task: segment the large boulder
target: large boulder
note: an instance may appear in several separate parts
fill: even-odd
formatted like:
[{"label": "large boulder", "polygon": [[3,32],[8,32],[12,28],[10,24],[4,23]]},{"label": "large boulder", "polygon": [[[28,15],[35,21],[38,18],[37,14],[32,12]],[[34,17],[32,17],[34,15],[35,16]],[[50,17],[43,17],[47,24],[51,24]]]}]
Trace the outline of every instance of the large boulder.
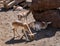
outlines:
[{"label": "large boulder", "polygon": [[41,10],[39,11],[43,10],[46,10],[56,8],[60,7],[60,0],[32,0],[32,2],[31,9],[35,11],[36,10]]}]

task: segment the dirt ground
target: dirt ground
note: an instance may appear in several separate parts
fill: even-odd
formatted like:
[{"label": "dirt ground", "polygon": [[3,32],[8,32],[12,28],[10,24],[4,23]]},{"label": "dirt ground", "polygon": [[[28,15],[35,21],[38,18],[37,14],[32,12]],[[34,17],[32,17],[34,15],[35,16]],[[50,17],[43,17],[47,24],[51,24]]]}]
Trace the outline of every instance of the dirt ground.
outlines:
[{"label": "dirt ground", "polygon": [[[26,42],[25,39],[19,39],[19,38],[15,40],[13,38],[13,34],[12,29],[10,23],[11,25],[13,21],[14,22],[16,19],[17,21],[17,14],[21,11],[14,11],[11,10],[7,11],[0,11],[0,46],[60,46],[60,29],[57,29],[52,27],[48,27],[47,29],[39,31],[40,32],[33,31],[37,34],[35,34],[35,39],[34,40],[30,42]],[[32,15],[31,14],[27,17],[27,21],[30,22],[33,20],[34,20]],[[19,34],[22,34],[19,32],[18,30]],[[23,22],[24,22],[24,21],[23,20]]]}]

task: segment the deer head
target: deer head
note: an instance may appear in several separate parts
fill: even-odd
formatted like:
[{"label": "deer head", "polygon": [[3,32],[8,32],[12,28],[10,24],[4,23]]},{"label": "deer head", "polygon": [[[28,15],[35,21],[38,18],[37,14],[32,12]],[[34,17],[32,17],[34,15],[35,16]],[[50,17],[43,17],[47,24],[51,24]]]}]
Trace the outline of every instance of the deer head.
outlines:
[{"label": "deer head", "polygon": [[30,24],[30,27],[34,30],[38,31],[42,29],[46,29],[49,24],[51,24],[51,22],[34,22]]}]

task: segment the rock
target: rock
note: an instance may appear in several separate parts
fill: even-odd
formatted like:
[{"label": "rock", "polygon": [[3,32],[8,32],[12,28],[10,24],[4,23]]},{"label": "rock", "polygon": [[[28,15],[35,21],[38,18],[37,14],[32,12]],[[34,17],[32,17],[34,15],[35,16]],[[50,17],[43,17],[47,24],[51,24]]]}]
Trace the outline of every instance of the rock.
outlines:
[{"label": "rock", "polygon": [[18,11],[24,10],[23,9],[23,7],[19,6],[13,6],[13,10]]}]

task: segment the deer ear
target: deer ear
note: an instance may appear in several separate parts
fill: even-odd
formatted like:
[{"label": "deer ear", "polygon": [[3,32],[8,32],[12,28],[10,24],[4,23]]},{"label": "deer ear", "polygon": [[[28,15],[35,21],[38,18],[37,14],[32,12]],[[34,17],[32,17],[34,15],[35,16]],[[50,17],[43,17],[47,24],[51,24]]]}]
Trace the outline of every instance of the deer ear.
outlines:
[{"label": "deer ear", "polygon": [[42,21],[42,23],[46,24],[45,23],[47,22]]},{"label": "deer ear", "polygon": [[42,21],[42,23],[47,24],[51,24],[53,22],[46,22]]},{"label": "deer ear", "polygon": [[53,22],[47,22],[47,24],[51,24]]}]

